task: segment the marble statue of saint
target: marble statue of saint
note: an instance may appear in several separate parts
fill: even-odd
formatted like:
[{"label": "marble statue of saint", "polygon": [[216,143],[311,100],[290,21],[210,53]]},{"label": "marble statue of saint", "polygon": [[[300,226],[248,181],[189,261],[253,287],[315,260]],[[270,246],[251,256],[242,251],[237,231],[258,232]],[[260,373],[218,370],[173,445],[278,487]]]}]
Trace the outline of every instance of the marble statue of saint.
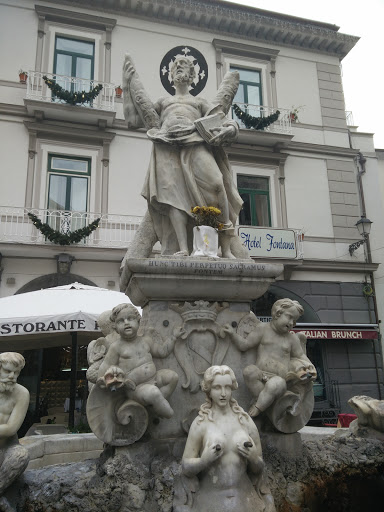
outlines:
[{"label": "marble statue of saint", "polygon": [[191,251],[193,220],[190,209],[195,206],[213,206],[220,209],[223,228],[218,234],[223,258],[245,257],[240,241],[234,233],[234,226],[243,202],[236,189],[228,159],[222,146],[230,144],[238,137],[238,124],[226,117],[239,84],[238,72],[227,73],[212,104],[202,98],[193,96],[188,92],[195,76],[194,64],[186,57],[176,57],[171,68],[171,75],[175,89],[175,95],[161,98],[153,104],[147,96],[139,78],[131,57],[127,53],[123,66],[124,113],[129,127],[133,129],[145,126],[148,138],[153,142],[152,156],[142,192],[148,203],[148,214],[144,219],[141,229],[145,232],[145,236],[137,235],[133,244],[138,257],[148,257],[155,241],[160,240],[163,254],[188,256]]},{"label": "marble statue of saint", "polygon": [[238,388],[238,384],[231,368],[224,366],[211,366],[205,372],[201,388],[206,393],[206,402],[201,406],[197,417],[191,425],[182,460],[182,475],[176,493],[174,504],[174,512],[275,512],[273,499],[265,485],[263,476],[264,464],[258,431],[253,421],[232,396],[232,391]]},{"label": "marble statue of saint", "polygon": [[[235,345],[242,351],[256,348],[256,361],[254,365],[247,366],[243,372],[245,382],[254,397],[254,401],[249,410],[250,416],[255,417],[266,411],[284,397],[283,404],[279,403],[285,409],[285,413],[281,412],[272,414],[277,421],[278,425],[272,420],[275,426],[283,431],[296,431],[297,425],[304,421],[300,428],[308,421],[313,409],[313,396],[312,383],[317,377],[316,369],[306,355],[305,348],[306,339],[304,334],[291,332],[297,321],[304,311],[299,303],[290,299],[280,299],[274,303],[271,313],[272,319],[270,323],[259,322],[246,338],[241,337],[229,324],[224,327],[224,331],[228,333]],[[281,421],[292,425],[288,427],[281,424]]]},{"label": "marble statue of saint", "polygon": [[5,352],[0,354],[0,511],[5,512],[13,512],[13,509],[4,495],[4,493],[17,477],[22,474],[28,465],[29,459],[28,451],[19,444],[17,433],[23,422],[29,406],[29,393],[27,389],[17,383],[17,378],[25,365],[25,361],[23,356],[17,353],[11,352]]}]

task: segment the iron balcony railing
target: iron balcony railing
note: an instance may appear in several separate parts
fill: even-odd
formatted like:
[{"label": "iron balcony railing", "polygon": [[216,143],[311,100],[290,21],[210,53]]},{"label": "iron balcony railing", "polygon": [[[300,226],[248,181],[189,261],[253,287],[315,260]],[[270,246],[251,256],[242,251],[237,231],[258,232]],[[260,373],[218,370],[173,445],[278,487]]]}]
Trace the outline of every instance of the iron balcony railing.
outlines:
[{"label": "iron balcony railing", "polygon": [[28,71],[27,84],[27,93],[26,98],[40,101],[58,103],[67,103],[63,100],[61,100],[54,95],[43,79],[45,75],[49,80],[53,80],[65,90],[71,92],[90,91],[100,83],[103,87],[98,96],[92,101],[82,104],[82,106],[89,108],[110,111],[114,111],[115,85],[111,83],[107,83],[96,80],[92,80],[62,75],[35,71]]},{"label": "iron balcony railing", "polygon": [[80,246],[106,248],[125,248],[130,244],[143,217],[108,214],[102,214],[87,212],[82,212],[42,209],[35,209],[12,207],[0,207],[0,243],[14,243],[40,245],[54,245],[33,224],[27,214],[32,213],[38,217],[41,221],[48,224],[51,228],[64,234],[83,228],[100,217],[99,227],[75,246]]},{"label": "iron balcony railing", "polygon": [[[240,107],[242,111],[254,117],[260,117],[264,118],[276,113],[277,109],[280,113],[278,119],[274,123],[263,129],[263,131],[268,132],[293,135],[292,124],[296,118],[290,109],[270,107],[265,105],[257,105],[235,102]],[[239,123],[240,128],[246,128],[242,121],[235,114],[232,108],[232,118]]]}]

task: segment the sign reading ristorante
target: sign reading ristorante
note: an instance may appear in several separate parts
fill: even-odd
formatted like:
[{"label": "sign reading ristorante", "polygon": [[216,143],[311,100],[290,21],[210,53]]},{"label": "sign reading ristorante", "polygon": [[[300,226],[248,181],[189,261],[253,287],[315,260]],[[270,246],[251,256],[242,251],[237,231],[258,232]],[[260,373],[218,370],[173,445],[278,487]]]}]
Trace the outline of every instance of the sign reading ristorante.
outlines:
[{"label": "sign reading ristorante", "polygon": [[238,226],[238,233],[243,245],[248,251],[249,256],[254,257],[283,258],[297,258],[298,256],[297,252],[296,235],[295,230],[284,229],[264,228],[253,226]]},{"label": "sign reading ristorante", "polygon": [[46,317],[32,318],[26,318],[14,319],[13,321],[0,323],[0,338],[4,336],[25,335],[37,335],[45,333],[51,333],[78,332],[85,331],[87,332],[100,331],[97,321],[97,315],[93,315],[85,313],[74,313],[76,314],[57,315],[59,316],[51,315]]}]

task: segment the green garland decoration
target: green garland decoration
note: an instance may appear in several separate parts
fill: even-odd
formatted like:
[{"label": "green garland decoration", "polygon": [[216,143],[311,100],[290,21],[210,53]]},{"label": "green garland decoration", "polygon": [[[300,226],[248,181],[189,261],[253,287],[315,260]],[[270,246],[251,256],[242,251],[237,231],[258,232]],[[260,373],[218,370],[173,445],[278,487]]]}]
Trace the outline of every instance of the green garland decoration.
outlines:
[{"label": "green garland decoration", "polygon": [[233,105],[233,110],[235,114],[247,128],[253,128],[256,130],[263,130],[277,120],[281,112],[277,110],[275,113],[270,115],[266,117],[255,117],[250,115],[246,113],[236,104]]},{"label": "green garland decoration", "polygon": [[56,244],[63,245],[70,245],[74,243],[78,243],[98,228],[99,223],[101,219],[98,218],[87,226],[83,228],[78,229],[72,232],[70,230],[68,233],[64,234],[50,227],[47,223],[43,223],[37,216],[29,212],[28,216],[36,228],[50,241]]},{"label": "green garland decoration", "polygon": [[78,104],[82,104],[90,102],[95,99],[103,88],[102,84],[97,84],[90,92],[82,91],[72,92],[64,89],[52,79],[50,79],[46,76],[43,76],[43,79],[49,88],[57,98],[64,100],[66,103],[74,105]]}]

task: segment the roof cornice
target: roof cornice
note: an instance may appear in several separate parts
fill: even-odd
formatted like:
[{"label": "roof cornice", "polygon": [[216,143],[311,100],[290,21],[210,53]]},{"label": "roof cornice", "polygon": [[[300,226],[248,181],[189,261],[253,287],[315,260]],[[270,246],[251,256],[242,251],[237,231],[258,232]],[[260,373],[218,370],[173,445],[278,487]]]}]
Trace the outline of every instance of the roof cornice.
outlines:
[{"label": "roof cornice", "polygon": [[337,32],[339,28],[335,25],[239,5],[216,0],[65,0],[47,0],[52,3],[74,7],[117,14],[144,19],[159,23],[165,23],[207,31],[213,34],[251,41],[273,44],[330,55],[343,59],[358,41],[359,37],[349,35]]}]

